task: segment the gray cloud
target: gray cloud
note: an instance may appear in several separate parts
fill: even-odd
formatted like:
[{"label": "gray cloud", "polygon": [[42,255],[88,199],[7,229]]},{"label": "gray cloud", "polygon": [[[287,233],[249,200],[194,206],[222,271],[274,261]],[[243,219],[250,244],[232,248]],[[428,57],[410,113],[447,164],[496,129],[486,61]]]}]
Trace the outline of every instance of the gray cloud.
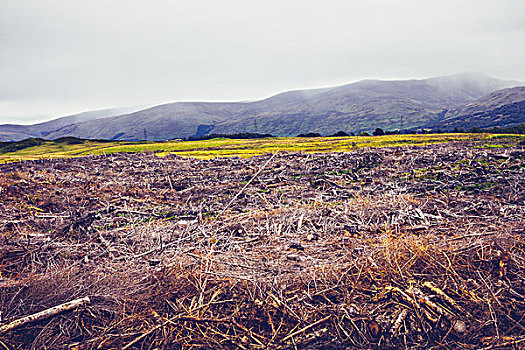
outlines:
[{"label": "gray cloud", "polygon": [[187,100],[241,100],[265,97],[284,90],[341,84],[365,78],[410,78],[450,74],[462,71],[482,71],[495,77],[525,80],[525,51],[522,44],[525,37],[525,2],[516,0],[489,1],[485,0],[401,1],[376,0],[366,1],[331,0],[321,1],[270,0],[264,1],[214,0],[178,1],[129,1],[2,0],[0,7],[0,123],[44,119],[91,109]]}]

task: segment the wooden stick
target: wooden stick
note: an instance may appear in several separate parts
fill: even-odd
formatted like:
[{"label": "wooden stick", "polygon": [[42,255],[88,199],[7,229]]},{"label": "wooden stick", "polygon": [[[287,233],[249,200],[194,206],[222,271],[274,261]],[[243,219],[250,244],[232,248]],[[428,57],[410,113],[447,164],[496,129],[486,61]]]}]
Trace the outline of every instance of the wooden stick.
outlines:
[{"label": "wooden stick", "polygon": [[261,172],[272,159],[276,156],[279,151],[278,149],[263,165],[262,165],[256,173],[245,185],[231,200],[226,206],[219,214],[218,217],[222,215],[229,207],[240,195],[250,184]]},{"label": "wooden stick", "polygon": [[309,329],[319,324],[324,322],[329,319],[332,315],[330,315],[313,323],[301,329],[290,334],[283,339],[283,341],[285,341],[299,334],[304,332]]},{"label": "wooden stick", "polygon": [[0,334],[7,332],[24,325],[29,323],[45,319],[67,311],[69,311],[82,306],[91,302],[88,296],[83,298],[77,299],[42,311],[28,316],[23,317],[0,327]]},{"label": "wooden stick", "polygon": [[482,350],[489,350],[498,348],[514,346],[520,343],[525,342],[525,338],[522,338],[518,339],[501,343],[489,346],[481,349]]},{"label": "wooden stick", "polygon": [[398,332],[400,329],[403,322],[407,316],[408,314],[408,309],[404,308],[403,308],[397,317],[391,328],[390,333],[391,331],[391,337],[393,337],[397,336]]},{"label": "wooden stick", "polygon": [[1,341],[0,340],[0,345],[6,350],[10,350],[10,349],[6,344]]},{"label": "wooden stick", "polygon": [[423,283],[423,287],[427,288],[438,295],[452,306],[458,310],[458,311],[463,312],[463,310],[460,305],[457,304],[456,301],[449,296],[442,290],[430,281],[427,281]]},{"label": "wooden stick", "polygon": [[[230,319],[223,319],[207,318],[203,318],[188,316],[182,316],[167,320],[171,323],[175,323],[177,321],[184,321],[195,322],[200,323],[198,322],[207,323],[230,323],[234,322]],[[202,305],[205,306],[207,305]]]}]

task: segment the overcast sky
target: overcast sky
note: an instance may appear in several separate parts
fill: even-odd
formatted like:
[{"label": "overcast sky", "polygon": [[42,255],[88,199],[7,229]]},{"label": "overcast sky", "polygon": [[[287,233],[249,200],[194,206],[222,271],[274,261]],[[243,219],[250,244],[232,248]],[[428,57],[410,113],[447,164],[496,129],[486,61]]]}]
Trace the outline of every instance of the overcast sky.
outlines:
[{"label": "overcast sky", "polygon": [[199,100],[223,101],[260,99],[286,90],[338,85],[366,78],[394,79],[421,78],[470,71],[484,72],[495,77],[525,81],[525,0],[413,0],[317,0],[219,0],[148,0],[0,0],[0,123],[40,121],[87,110],[124,106],[149,105],[178,101]]}]

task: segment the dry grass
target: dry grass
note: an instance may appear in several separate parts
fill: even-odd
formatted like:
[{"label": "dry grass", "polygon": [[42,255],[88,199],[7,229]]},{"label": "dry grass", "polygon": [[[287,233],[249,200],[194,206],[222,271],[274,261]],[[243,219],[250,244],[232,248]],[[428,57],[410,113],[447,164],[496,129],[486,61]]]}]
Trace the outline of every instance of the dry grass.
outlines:
[{"label": "dry grass", "polygon": [[[10,349],[167,349],[214,348],[320,349],[359,348],[365,349],[496,348],[521,346],[525,329],[525,243],[523,153],[519,145],[506,149],[479,149],[470,144],[453,144],[316,155],[284,153],[276,156],[221,215],[222,210],[269,159],[270,155],[248,160],[224,159],[200,161],[169,157],[162,160],[147,154],[78,159],[74,162],[52,161],[5,165],[0,170],[3,241],[0,304],[3,320],[11,320],[86,295],[93,300],[89,306],[3,334],[2,342]],[[474,185],[494,181],[492,187]]]}]

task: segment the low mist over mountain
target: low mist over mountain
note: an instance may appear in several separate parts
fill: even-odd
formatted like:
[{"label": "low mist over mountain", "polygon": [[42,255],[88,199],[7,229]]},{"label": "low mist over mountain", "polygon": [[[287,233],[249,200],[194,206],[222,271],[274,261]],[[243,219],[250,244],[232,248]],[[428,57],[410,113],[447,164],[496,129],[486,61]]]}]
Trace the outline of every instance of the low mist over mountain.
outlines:
[{"label": "low mist over mountain", "polygon": [[428,125],[432,128],[440,128],[446,130],[451,130],[455,128],[468,130],[473,127],[483,128],[502,127],[514,126],[525,122],[525,86],[517,87],[499,90],[470,103],[457,107],[442,113],[442,116]]},{"label": "low mist over mountain", "polygon": [[69,116],[62,117],[45,122],[32,125],[20,125],[6,124],[0,125],[0,141],[16,141],[33,137],[47,138],[48,134],[67,125],[84,122],[86,121],[118,115],[136,110],[136,108],[116,108],[114,109],[108,109],[85,112]]},{"label": "low mist over mountain", "polygon": [[[378,80],[367,80],[331,88],[285,92],[260,101],[227,103],[193,102],[181,102],[162,105],[132,113],[104,118],[89,117],[86,121],[69,119],[58,122],[54,130],[48,125],[43,129],[37,125],[29,127],[33,135],[39,130],[41,136],[51,139],[67,136],[121,140],[158,140],[216,134],[253,133],[268,133],[278,136],[295,136],[302,133],[314,132],[324,134],[331,134],[341,130],[347,132],[371,131],[378,127],[388,130],[417,128],[436,124],[447,109],[452,119],[461,114],[458,106],[465,105],[497,90],[519,85],[518,82],[495,79],[479,73],[464,73],[456,75],[419,80],[384,81]],[[9,131],[15,140],[20,126],[0,126],[0,135]],[[24,130],[20,135],[29,133]]]}]

